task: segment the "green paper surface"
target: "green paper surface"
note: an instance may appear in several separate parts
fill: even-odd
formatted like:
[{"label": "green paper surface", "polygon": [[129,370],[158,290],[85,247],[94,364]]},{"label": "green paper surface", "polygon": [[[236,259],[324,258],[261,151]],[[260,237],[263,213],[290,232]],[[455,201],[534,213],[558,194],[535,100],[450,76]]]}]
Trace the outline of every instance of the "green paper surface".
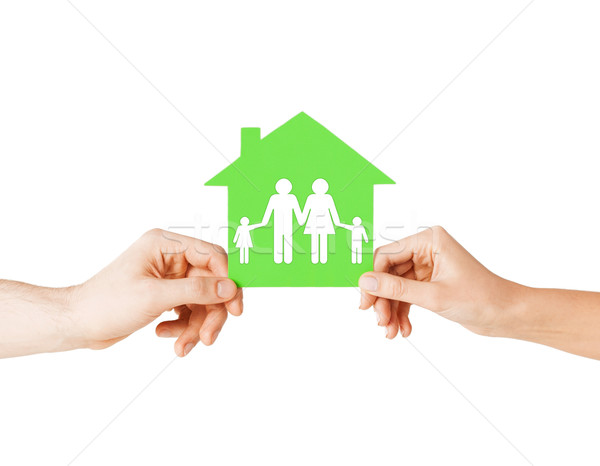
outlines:
[{"label": "green paper surface", "polygon": [[[323,126],[302,112],[261,139],[260,128],[242,128],[241,141],[241,156],[205,184],[209,186],[226,186],[228,199],[228,233],[229,277],[242,287],[355,287],[362,272],[372,270],[373,248],[373,193],[375,184],[394,184],[392,180]],[[289,180],[291,187],[289,194],[277,192],[276,186],[286,188],[287,182],[277,183],[283,179]],[[261,226],[269,201],[274,208],[266,224]],[[311,255],[312,243],[316,243],[321,253],[325,251],[324,242],[328,253]],[[313,183],[318,179],[326,180],[315,184],[318,190],[326,189],[326,193],[313,191]],[[356,263],[360,255],[357,251],[359,243],[362,248],[362,263]],[[344,226],[335,226],[336,212]],[[369,242],[364,241],[361,228],[363,227]],[[352,224],[357,216],[361,222]],[[303,226],[299,222],[303,216],[305,221]]]}]

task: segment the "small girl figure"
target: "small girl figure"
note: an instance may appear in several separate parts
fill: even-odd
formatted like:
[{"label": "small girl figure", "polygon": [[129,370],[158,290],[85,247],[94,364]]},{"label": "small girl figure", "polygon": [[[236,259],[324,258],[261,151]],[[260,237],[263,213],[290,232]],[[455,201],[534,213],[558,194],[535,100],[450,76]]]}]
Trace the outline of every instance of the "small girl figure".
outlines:
[{"label": "small girl figure", "polygon": [[261,224],[249,225],[249,219],[246,217],[242,217],[240,221],[240,225],[237,229],[233,240],[236,246],[236,247],[240,249],[240,264],[248,264],[249,260],[249,250],[253,245],[251,237],[250,231],[260,226]]},{"label": "small girl figure", "polygon": [[361,224],[362,221],[360,217],[354,217],[353,221],[353,225],[346,225],[342,224],[341,226],[347,229],[352,231],[351,240],[352,247],[351,252],[352,253],[351,260],[353,264],[362,264],[362,248],[363,240],[368,244],[368,237],[365,228]]}]

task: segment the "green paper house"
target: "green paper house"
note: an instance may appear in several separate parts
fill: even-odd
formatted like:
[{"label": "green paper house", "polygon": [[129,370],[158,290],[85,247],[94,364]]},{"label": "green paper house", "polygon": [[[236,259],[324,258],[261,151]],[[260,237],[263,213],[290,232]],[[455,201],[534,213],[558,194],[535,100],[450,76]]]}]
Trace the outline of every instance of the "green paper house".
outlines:
[{"label": "green paper house", "polygon": [[359,275],[372,269],[373,237],[373,207],[374,185],[395,182],[323,126],[304,113],[300,113],[263,138],[259,128],[241,128],[241,156],[205,184],[209,186],[228,186],[228,227],[229,276],[240,286],[249,287],[283,286],[312,287],[340,287],[357,286]]}]

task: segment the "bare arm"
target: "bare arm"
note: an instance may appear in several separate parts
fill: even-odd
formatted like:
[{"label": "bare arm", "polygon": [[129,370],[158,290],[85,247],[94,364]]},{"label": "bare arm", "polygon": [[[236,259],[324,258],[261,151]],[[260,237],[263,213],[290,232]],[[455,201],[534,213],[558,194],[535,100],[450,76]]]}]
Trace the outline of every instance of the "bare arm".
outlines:
[{"label": "bare arm", "polygon": [[52,352],[73,349],[83,346],[83,342],[73,330],[75,317],[71,307],[73,288],[45,288],[14,281],[0,280],[0,357],[8,357],[45,352]]},{"label": "bare arm", "polygon": [[363,291],[362,308],[374,306],[380,318],[380,325],[385,325],[387,338],[394,338],[399,331],[405,337],[411,333],[412,327],[408,315],[411,304],[426,308],[480,335],[514,338],[538,343],[590,358],[600,359],[600,293],[581,291],[530,288],[504,279],[492,273],[474,258],[440,226],[428,230],[380,248],[375,253],[374,272],[368,272],[361,277],[359,284]]},{"label": "bare arm", "polygon": [[507,322],[504,329],[499,329],[496,336],[504,336],[539,343],[579,355],[596,359],[600,359],[600,293],[595,292],[555,289],[544,289],[519,286],[515,291],[513,297],[514,301],[507,311],[513,322]]}]

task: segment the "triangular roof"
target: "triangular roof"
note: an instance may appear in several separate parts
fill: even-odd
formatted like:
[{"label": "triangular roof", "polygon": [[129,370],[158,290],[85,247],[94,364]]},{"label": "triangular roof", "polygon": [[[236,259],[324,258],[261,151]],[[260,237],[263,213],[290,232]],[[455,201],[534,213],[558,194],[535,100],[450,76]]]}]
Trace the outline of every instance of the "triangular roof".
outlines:
[{"label": "triangular roof", "polygon": [[[394,181],[322,125],[305,113],[301,112],[260,140],[260,128],[242,128],[242,155],[205,184],[212,186],[227,186],[244,181],[254,184],[249,178],[254,178],[252,172],[258,170],[271,170],[280,163],[293,173],[295,169],[305,169],[315,163],[315,173],[321,172],[324,166],[328,170],[334,169],[347,174],[347,184],[355,182],[374,184],[394,184]],[[262,171],[256,177],[261,178]]]}]

